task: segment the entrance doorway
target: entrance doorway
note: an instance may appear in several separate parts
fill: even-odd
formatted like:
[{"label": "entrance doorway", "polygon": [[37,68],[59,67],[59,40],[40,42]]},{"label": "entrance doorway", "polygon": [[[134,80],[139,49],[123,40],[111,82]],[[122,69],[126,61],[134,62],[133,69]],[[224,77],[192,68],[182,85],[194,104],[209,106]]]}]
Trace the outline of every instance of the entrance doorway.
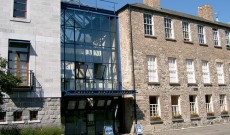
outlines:
[{"label": "entrance doorway", "polygon": [[[111,97],[109,98],[100,98],[96,97],[98,98],[83,98],[75,99],[75,101],[71,100],[73,99],[68,99],[66,103],[67,107],[65,113],[65,134],[68,135],[103,135],[103,132],[104,126],[112,126],[114,133],[119,132],[121,119],[122,114],[118,113],[123,111],[119,110],[123,107],[119,107],[119,102],[118,98]],[[67,103],[71,104],[73,105],[67,105],[69,104]]]}]

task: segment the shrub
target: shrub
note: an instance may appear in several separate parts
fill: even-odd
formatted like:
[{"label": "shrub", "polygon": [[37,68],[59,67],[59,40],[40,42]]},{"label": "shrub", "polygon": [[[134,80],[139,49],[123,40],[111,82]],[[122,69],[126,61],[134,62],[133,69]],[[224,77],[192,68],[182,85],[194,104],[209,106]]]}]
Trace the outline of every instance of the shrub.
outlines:
[{"label": "shrub", "polygon": [[60,128],[56,127],[45,127],[41,128],[28,128],[22,129],[21,134],[22,135],[60,135],[62,134],[62,130]]},{"label": "shrub", "polygon": [[200,116],[196,113],[191,113],[191,118],[195,118]]},{"label": "shrub", "polygon": [[182,116],[179,114],[175,115],[173,115],[173,119],[182,119]]},{"label": "shrub", "polygon": [[153,121],[161,121],[161,120],[160,116],[150,116],[150,120]]},{"label": "shrub", "polygon": [[6,126],[8,127],[4,127],[0,128],[0,135],[20,135],[20,129],[16,126]]},{"label": "shrub", "polygon": [[228,115],[228,111],[227,110],[223,110],[221,113],[221,115]]}]

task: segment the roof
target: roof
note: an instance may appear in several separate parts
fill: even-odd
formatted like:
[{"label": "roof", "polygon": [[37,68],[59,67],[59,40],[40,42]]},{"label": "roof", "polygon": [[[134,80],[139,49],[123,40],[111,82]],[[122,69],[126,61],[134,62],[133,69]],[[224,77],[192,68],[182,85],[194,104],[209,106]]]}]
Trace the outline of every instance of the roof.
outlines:
[{"label": "roof", "polygon": [[119,14],[121,12],[125,9],[129,7],[138,8],[152,11],[165,14],[181,17],[188,19],[189,19],[201,22],[208,23],[214,25],[218,25],[224,27],[230,28],[230,25],[228,24],[227,24],[220,22],[213,21],[207,20],[203,18],[196,16],[188,14],[175,11],[161,8],[152,7],[142,3],[135,3],[133,4],[127,4],[121,8],[116,12]]}]

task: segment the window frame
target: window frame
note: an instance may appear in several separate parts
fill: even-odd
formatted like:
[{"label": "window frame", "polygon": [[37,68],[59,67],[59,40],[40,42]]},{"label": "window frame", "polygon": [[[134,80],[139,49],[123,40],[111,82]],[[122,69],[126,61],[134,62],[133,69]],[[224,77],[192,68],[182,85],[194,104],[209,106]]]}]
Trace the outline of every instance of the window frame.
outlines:
[{"label": "window frame", "polygon": [[206,44],[205,30],[204,26],[200,25],[198,25],[198,34],[199,44]]},{"label": "window frame", "polygon": [[[202,73],[203,83],[206,84],[210,84],[211,82],[211,81],[210,78],[211,80],[210,75],[209,62],[207,61],[202,61]],[[206,80],[208,81],[205,81]]]},{"label": "window frame", "polygon": [[214,46],[220,46],[219,36],[219,32],[218,29],[214,28],[212,30],[213,34],[213,38]]},{"label": "window frame", "polygon": [[[148,78],[148,82],[151,83],[157,83],[159,82],[158,73],[158,69],[157,60],[156,56],[147,56],[147,64]],[[151,59],[153,60],[150,60]]]},{"label": "window frame", "polygon": [[15,111],[13,114],[13,119],[14,117],[13,121],[16,122],[23,121],[22,115],[22,111]]},{"label": "window frame", "polygon": [[170,58],[172,57],[168,58],[169,73],[169,82],[172,83],[178,83],[179,82],[178,75],[177,62],[176,58]]},{"label": "window frame", "polygon": [[224,64],[220,62],[217,62],[216,65],[216,70],[217,74],[218,84],[225,84],[224,70]]},{"label": "window frame", "polygon": [[[221,94],[220,97],[220,102],[221,112],[224,111],[228,111],[227,102],[226,95],[225,94]],[[222,97],[223,97],[223,98],[222,99]]]},{"label": "window frame", "polygon": [[230,32],[229,31],[225,31],[225,37],[226,43],[226,47],[230,47]]},{"label": "window frame", "polygon": [[0,123],[5,122],[6,122],[6,112],[0,112]]},{"label": "window frame", "polygon": [[[13,17],[18,18],[27,18],[27,7],[28,5],[27,0],[24,1],[26,2],[20,2],[16,0],[14,0],[13,5]],[[25,6],[25,10],[16,9],[15,5],[17,4],[20,4]],[[24,13],[24,16],[16,16],[15,13],[16,12]]]},{"label": "window frame", "polygon": [[186,59],[186,63],[187,75],[188,84],[192,84],[196,83],[195,73],[194,64],[194,60],[190,59]]},{"label": "window frame", "polygon": [[144,24],[144,34],[148,36],[154,36],[154,27],[153,16],[154,15],[145,13],[143,14]]},{"label": "window frame", "polygon": [[165,38],[168,39],[174,39],[174,34],[173,23],[172,19],[168,18],[164,18],[164,22],[165,32]]},{"label": "window frame", "polygon": [[[38,111],[30,111],[30,121],[37,121],[38,119]],[[34,118],[34,116],[35,116],[35,117]]]},{"label": "window frame", "polygon": [[184,21],[182,21],[182,25],[183,35],[184,41],[191,41],[190,27],[190,24],[188,22]]}]

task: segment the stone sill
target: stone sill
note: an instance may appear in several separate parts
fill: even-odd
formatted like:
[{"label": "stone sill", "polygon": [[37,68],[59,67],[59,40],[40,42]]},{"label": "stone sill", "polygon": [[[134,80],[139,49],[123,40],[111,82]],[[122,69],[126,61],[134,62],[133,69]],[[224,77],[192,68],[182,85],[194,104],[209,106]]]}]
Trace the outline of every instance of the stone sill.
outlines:
[{"label": "stone sill", "polygon": [[196,83],[188,83],[188,86],[198,86],[198,84]]},{"label": "stone sill", "polygon": [[214,48],[222,49],[222,47],[220,46],[214,46]]},{"label": "stone sill", "polygon": [[178,40],[171,38],[165,38],[166,41],[171,41],[176,42]]},{"label": "stone sill", "polygon": [[14,17],[10,18],[10,21],[19,22],[27,23],[31,23],[31,20],[29,19],[23,18],[19,18]]},{"label": "stone sill", "polygon": [[184,122],[184,119],[172,119],[172,122]]},{"label": "stone sill", "polygon": [[40,123],[42,121],[38,120],[34,120],[30,121],[29,119],[28,123]]},{"label": "stone sill", "polygon": [[180,86],[180,83],[168,83],[172,86]]},{"label": "stone sill", "polygon": [[199,43],[200,46],[203,46],[208,47],[208,44],[205,44]]},{"label": "stone sill", "polygon": [[160,83],[158,82],[148,82],[148,85],[160,85]]},{"label": "stone sill", "polygon": [[0,125],[7,125],[8,124],[7,120],[6,122],[0,122]]},{"label": "stone sill", "polygon": [[229,117],[229,114],[225,114],[227,115],[221,115],[222,118]]},{"label": "stone sill", "polygon": [[12,124],[24,124],[26,122],[22,121],[13,121]]},{"label": "stone sill", "polygon": [[210,83],[205,83],[204,86],[212,86],[212,84]]},{"label": "stone sill", "polygon": [[207,116],[207,119],[215,119],[217,117],[215,116]]},{"label": "stone sill", "polygon": [[226,84],[218,84],[218,86],[226,86]]},{"label": "stone sill", "polygon": [[150,121],[150,124],[163,124],[163,121]]},{"label": "stone sill", "polygon": [[191,44],[195,44],[191,41],[188,41],[184,40],[184,43]]},{"label": "stone sill", "polygon": [[143,35],[147,38],[150,38],[157,39],[157,37],[153,35]]},{"label": "stone sill", "polygon": [[191,119],[191,121],[201,120],[201,117],[194,117],[189,119]]}]

